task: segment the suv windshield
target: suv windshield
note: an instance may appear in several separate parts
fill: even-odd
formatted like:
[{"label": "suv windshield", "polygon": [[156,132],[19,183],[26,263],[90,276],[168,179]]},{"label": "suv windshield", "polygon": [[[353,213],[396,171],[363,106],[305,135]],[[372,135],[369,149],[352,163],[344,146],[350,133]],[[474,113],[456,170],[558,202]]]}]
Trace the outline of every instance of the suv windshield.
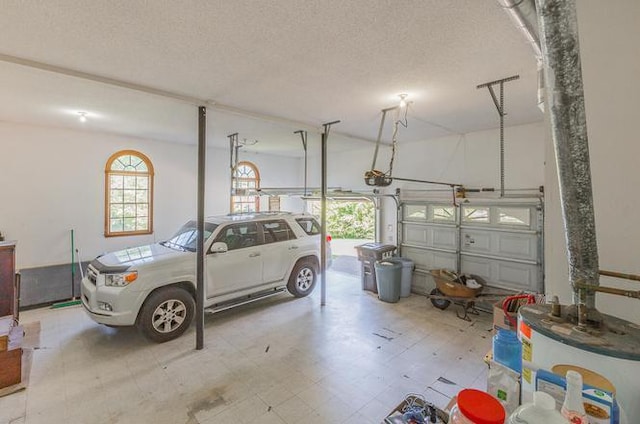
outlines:
[{"label": "suv windshield", "polygon": [[[197,225],[196,221],[190,221],[185,224],[168,240],[160,243],[162,245],[169,248],[177,250],[194,252],[196,251],[197,235]],[[211,235],[218,225],[216,224],[205,222],[204,225],[204,239],[207,240]]]}]

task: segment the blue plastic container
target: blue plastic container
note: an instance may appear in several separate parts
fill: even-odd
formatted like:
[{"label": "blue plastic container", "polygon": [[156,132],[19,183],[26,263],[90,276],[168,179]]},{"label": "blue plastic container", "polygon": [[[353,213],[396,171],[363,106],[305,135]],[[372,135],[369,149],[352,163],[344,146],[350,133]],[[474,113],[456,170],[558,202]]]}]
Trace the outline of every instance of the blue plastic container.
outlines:
[{"label": "blue plastic container", "polygon": [[517,337],[516,332],[498,328],[496,333],[493,337],[493,359],[497,362],[521,374],[522,366],[522,345]]}]

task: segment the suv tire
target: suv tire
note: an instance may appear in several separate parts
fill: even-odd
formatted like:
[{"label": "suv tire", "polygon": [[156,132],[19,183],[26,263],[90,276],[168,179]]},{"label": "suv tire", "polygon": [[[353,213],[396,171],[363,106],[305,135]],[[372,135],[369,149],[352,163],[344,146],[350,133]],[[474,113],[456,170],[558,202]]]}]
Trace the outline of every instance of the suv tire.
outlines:
[{"label": "suv tire", "polygon": [[313,290],[315,286],[317,278],[317,272],[316,267],[312,261],[308,259],[304,259],[298,261],[291,272],[287,286],[288,291],[294,296],[299,298],[309,295]]},{"label": "suv tire", "polygon": [[158,343],[162,343],[176,338],[183,334],[188,328],[193,320],[195,308],[195,303],[193,298],[190,293],[183,289],[178,287],[166,287],[153,292],[145,301],[139,315],[137,325],[138,329],[150,340]]}]

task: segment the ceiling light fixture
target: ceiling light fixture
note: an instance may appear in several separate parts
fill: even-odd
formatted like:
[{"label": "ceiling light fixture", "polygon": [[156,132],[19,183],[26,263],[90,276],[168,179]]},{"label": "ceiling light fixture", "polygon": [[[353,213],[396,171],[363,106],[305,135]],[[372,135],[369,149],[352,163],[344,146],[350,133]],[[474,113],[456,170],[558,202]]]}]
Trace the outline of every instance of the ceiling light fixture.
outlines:
[{"label": "ceiling light fixture", "polygon": [[400,98],[400,102],[399,104],[400,108],[404,108],[407,106],[407,102],[406,99],[408,95],[404,93],[398,95]]},{"label": "ceiling light fixture", "polygon": [[78,112],[80,122],[84,123],[85,122],[87,121],[87,116],[86,118],[87,113],[85,112]]},{"label": "ceiling light fixture", "polygon": [[258,143],[258,141],[257,139],[251,140],[244,139],[238,144],[245,146],[252,146]]}]

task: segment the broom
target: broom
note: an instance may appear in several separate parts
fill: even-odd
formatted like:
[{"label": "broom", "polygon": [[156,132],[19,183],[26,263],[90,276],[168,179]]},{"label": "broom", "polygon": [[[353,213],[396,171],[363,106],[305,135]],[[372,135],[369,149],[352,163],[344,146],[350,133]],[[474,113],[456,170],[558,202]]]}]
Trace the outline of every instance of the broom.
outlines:
[{"label": "broom", "polygon": [[72,296],[71,300],[55,303],[50,307],[53,309],[77,305],[81,303],[81,299],[76,299],[75,290],[75,262],[78,257],[78,265],[82,279],[84,279],[84,275],[79,257],[79,252],[77,248],[75,248],[74,231],[75,230],[71,229],[71,283],[71,290]]}]

